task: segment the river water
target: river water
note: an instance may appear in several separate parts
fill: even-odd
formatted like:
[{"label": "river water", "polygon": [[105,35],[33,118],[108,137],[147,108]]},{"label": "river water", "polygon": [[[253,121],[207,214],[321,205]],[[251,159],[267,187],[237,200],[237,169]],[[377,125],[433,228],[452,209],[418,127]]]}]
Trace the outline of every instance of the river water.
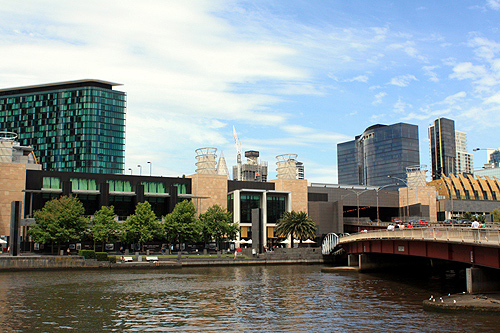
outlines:
[{"label": "river water", "polygon": [[465,314],[448,314],[427,312],[422,309],[422,299],[462,290],[463,282],[441,276],[419,275],[394,276],[353,273],[322,273],[319,265],[307,266],[198,267],[167,270],[122,270],[0,273],[0,314],[1,330],[7,332],[58,332],[62,331],[97,332],[227,331],[232,332],[478,332],[500,332],[500,317],[491,315]]}]

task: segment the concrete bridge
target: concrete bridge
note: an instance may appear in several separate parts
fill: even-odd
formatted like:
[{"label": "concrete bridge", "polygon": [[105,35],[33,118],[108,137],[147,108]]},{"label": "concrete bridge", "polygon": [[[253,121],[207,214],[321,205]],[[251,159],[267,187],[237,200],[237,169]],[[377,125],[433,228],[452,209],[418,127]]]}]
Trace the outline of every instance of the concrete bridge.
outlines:
[{"label": "concrete bridge", "polygon": [[[361,270],[373,269],[404,262],[404,256],[409,256],[441,260],[466,264],[470,266],[466,271],[467,289],[470,293],[486,291],[500,290],[500,229],[481,229],[446,227],[433,227],[423,228],[419,227],[411,229],[377,230],[363,231],[359,233],[338,235],[330,234],[325,237],[322,246],[322,255],[328,255],[338,253],[343,249],[348,255],[348,266],[357,266]],[[380,259],[381,254],[399,255],[397,262],[396,257]]]}]

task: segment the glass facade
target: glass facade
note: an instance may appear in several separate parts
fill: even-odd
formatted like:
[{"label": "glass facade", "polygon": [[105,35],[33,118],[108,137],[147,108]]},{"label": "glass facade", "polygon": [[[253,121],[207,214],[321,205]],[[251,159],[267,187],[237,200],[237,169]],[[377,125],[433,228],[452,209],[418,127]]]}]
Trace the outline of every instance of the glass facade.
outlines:
[{"label": "glass facade", "polygon": [[240,223],[252,223],[251,214],[251,210],[257,208],[261,208],[260,205],[260,196],[258,195],[242,195],[240,196],[240,200],[241,218]]},{"label": "glass facade", "polygon": [[[369,127],[362,135],[357,136],[355,140],[343,143],[337,145],[338,163],[338,174],[339,184],[375,186],[382,186],[396,183],[395,179],[391,179],[387,176],[397,177],[406,180],[406,167],[420,165],[419,151],[418,126],[404,123],[399,123],[392,125],[376,125]],[[404,183],[398,186],[404,186]]]},{"label": "glass facade", "polygon": [[283,215],[286,210],[286,196],[276,196],[267,194],[267,223],[270,224],[274,224],[278,222],[278,221]]},{"label": "glass facade", "polygon": [[432,178],[433,180],[441,178],[444,175],[456,174],[456,141],[454,121],[446,118],[438,118],[429,128],[429,135],[431,155],[431,160]]},{"label": "glass facade", "polygon": [[126,93],[112,90],[112,84],[101,81],[74,81],[65,83],[1,90],[0,95],[0,130],[18,133],[18,140],[22,146],[33,146],[35,155],[44,170],[96,173],[124,173],[125,127]]}]

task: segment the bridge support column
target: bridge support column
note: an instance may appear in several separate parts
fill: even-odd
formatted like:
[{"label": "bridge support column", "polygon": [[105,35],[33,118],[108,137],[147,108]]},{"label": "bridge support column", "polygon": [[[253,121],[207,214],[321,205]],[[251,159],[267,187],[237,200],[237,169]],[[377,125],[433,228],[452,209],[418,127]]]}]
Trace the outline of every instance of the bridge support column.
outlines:
[{"label": "bridge support column", "polygon": [[483,268],[473,267],[466,269],[466,284],[468,293],[476,293],[496,291],[500,291],[500,273],[495,271]]},{"label": "bridge support column", "polygon": [[359,259],[360,255],[356,254],[349,254],[348,257],[348,266],[350,267],[354,267],[359,266]]},{"label": "bridge support column", "polygon": [[372,256],[365,254],[360,254],[359,257],[359,270],[362,271],[377,269],[378,269],[384,266],[384,264],[380,262],[379,258],[376,258]]}]

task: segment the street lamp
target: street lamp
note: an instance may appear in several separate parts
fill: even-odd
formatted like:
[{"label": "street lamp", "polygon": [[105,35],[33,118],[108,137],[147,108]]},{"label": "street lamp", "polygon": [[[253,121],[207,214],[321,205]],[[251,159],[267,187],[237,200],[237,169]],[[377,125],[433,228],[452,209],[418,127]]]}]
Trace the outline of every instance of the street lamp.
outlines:
[{"label": "street lamp", "polygon": [[136,166],[140,168],[140,175],[142,175],[142,166],[140,165],[138,165]]},{"label": "street lamp", "polygon": [[[348,189],[346,188],[347,191],[352,191],[355,195],[356,193],[357,201],[357,222],[359,223],[360,216],[359,215],[359,197],[362,193],[372,190],[370,189],[366,189],[360,192],[357,192],[354,188],[352,189]],[[351,194],[349,194],[347,195],[341,196],[341,200],[343,200],[343,198],[349,195]]]},{"label": "street lamp", "polygon": [[375,189],[376,193],[377,211],[377,222],[381,221],[380,220],[379,215],[379,191],[384,188],[387,187],[397,185],[397,183],[395,184],[389,184],[379,187]]},{"label": "street lamp", "polygon": [[133,173],[133,172],[132,168],[128,168],[128,171],[129,169],[131,176]]},{"label": "street lamp", "polygon": [[149,161],[146,163],[149,164],[150,168],[150,177],[152,174],[152,163]]},{"label": "street lamp", "polygon": [[[406,185],[407,189],[406,193],[407,191],[406,212],[406,218],[407,216],[406,222],[408,222],[409,218],[409,200],[408,185],[406,181],[400,178],[389,175],[386,177],[391,178],[393,178],[403,182]],[[402,215],[405,215],[404,211],[403,212],[404,214]],[[405,216],[402,217],[405,219]]]}]

